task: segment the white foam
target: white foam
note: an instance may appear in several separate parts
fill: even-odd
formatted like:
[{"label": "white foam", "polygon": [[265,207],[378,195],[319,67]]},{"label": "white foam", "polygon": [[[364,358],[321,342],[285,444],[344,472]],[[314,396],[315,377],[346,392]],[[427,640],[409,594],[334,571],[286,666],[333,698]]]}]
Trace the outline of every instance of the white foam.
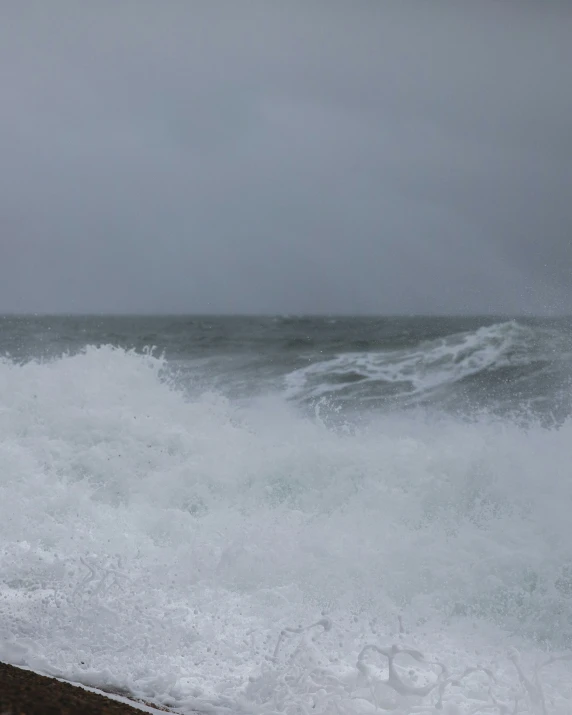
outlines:
[{"label": "white foam", "polygon": [[[181,708],[214,708],[217,712],[296,713],[435,712],[441,694],[447,712],[511,712],[518,697],[520,713],[570,713],[572,702],[570,664],[560,659],[533,673],[548,658],[547,647],[563,655],[572,639],[572,595],[569,454],[572,423],[552,432],[535,427],[525,431],[509,423],[426,422],[420,418],[380,419],[367,427],[330,430],[272,399],[241,409],[212,393],[192,401],[167,380],[163,361],[110,348],[89,349],[85,353],[43,364],[0,365],[0,658],[106,690],[127,690],[138,697]],[[522,653],[522,672],[518,672],[512,646]]]}]

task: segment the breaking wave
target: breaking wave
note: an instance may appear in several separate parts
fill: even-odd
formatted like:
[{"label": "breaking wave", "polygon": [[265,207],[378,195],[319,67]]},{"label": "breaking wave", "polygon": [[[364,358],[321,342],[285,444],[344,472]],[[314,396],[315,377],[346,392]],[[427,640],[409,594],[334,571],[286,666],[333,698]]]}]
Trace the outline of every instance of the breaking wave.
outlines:
[{"label": "breaking wave", "polygon": [[303,402],[326,398],[362,406],[369,401],[386,401],[399,405],[416,404],[430,399],[437,403],[444,398],[469,394],[473,408],[480,395],[490,407],[496,397],[510,402],[524,394],[534,401],[541,397],[555,400],[548,382],[556,366],[571,358],[569,345],[560,345],[554,335],[547,336],[528,326],[511,321],[424,341],[414,346],[339,353],[322,360],[312,359],[309,365],[294,370],[285,376],[285,394],[289,399]]},{"label": "breaking wave", "polygon": [[537,355],[535,332],[530,328],[512,321],[479,328],[472,332],[465,332],[423,342],[412,348],[343,353],[292,372],[286,377],[287,393],[289,398],[305,399],[321,397],[337,393],[348,399],[356,397],[356,393],[372,397],[376,396],[375,386],[387,390],[389,394],[416,395],[423,394],[470,377],[501,368],[523,366],[543,359]]},{"label": "breaking wave", "polygon": [[[271,396],[244,407],[211,392],[190,398],[162,359],[102,346],[48,362],[0,363],[0,658],[111,691],[126,692],[167,706],[223,713],[401,713],[468,712],[570,713],[572,702],[572,679],[566,658],[572,643],[572,481],[569,468],[572,421],[552,430],[491,419],[467,421],[380,414],[359,427],[349,422],[333,428],[300,414],[292,405]],[[417,391],[521,359],[519,350],[529,337],[517,324],[508,323],[426,344],[418,350],[372,358],[344,356],[321,364],[322,376],[351,368],[368,378],[406,382]],[[297,372],[308,391],[314,371]]]}]

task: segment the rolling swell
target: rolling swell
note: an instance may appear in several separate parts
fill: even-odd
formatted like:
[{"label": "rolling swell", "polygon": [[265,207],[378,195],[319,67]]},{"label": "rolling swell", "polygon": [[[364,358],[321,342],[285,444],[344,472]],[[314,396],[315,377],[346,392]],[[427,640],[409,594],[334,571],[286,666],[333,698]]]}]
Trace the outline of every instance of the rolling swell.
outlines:
[{"label": "rolling swell", "polygon": [[525,324],[512,320],[423,340],[404,346],[387,344],[383,349],[346,351],[331,355],[324,359],[309,359],[309,364],[290,372],[285,379],[287,397],[302,402],[324,399],[363,406],[367,401],[401,406],[416,404],[475,404],[493,407],[504,405],[511,409],[557,399],[556,390],[564,385],[563,374],[570,368],[570,345],[566,336],[552,329]]}]

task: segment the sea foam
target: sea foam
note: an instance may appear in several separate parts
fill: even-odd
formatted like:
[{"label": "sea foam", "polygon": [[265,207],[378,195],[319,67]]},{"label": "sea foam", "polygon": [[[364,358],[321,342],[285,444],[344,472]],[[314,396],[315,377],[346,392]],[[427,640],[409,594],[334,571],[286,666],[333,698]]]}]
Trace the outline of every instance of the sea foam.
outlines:
[{"label": "sea foam", "polygon": [[109,347],[92,348],[48,362],[0,363],[0,658],[115,692],[128,692],[172,707],[248,713],[467,713],[471,712],[568,713],[572,710],[572,678],[567,658],[572,641],[572,483],[569,467],[572,422],[552,430],[484,417],[470,422],[426,415],[388,416],[329,427],[275,396],[240,406],[214,393],[194,394],[181,386],[163,359]]}]

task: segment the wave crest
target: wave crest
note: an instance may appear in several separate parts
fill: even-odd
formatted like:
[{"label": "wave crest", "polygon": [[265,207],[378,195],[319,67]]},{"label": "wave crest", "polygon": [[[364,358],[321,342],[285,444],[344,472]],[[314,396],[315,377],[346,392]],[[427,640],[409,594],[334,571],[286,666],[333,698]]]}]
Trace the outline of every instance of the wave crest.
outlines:
[{"label": "wave crest", "polygon": [[459,333],[437,339],[424,341],[414,348],[344,353],[291,372],[286,378],[286,393],[289,398],[306,400],[331,395],[349,399],[360,396],[373,398],[382,394],[393,396],[421,395],[481,373],[504,367],[526,365],[537,358],[534,331],[514,321],[510,321],[480,328],[476,331]]}]

